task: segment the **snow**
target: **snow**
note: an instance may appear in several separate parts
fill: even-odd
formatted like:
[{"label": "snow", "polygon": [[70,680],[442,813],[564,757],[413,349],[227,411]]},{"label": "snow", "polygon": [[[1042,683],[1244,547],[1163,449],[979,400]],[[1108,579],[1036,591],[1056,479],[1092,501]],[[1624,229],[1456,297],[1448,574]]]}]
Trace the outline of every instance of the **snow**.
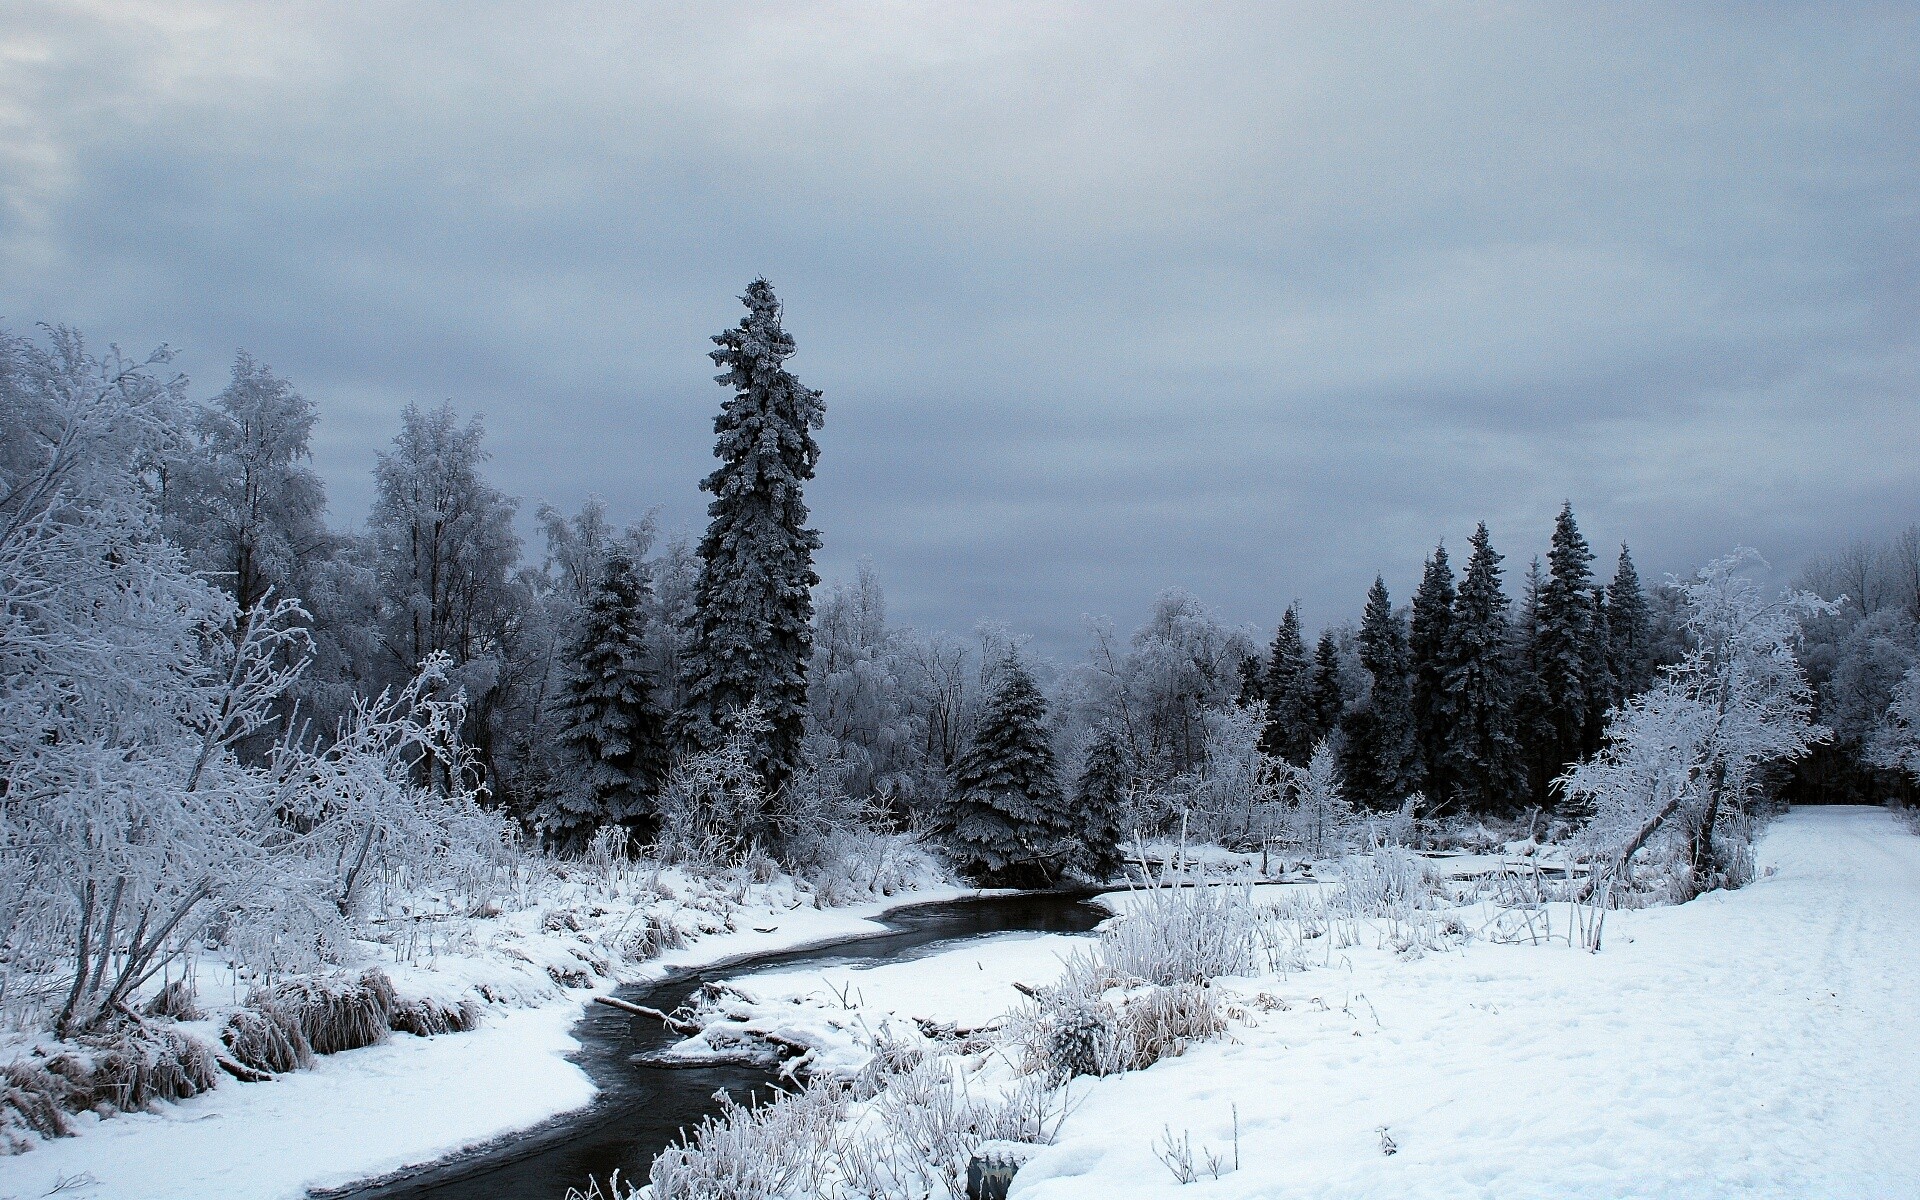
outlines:
[{"label": "snow", "polygon": [[[283,1075],[271,1083],[243,1085],[227,1081],[210,1093],[148,1113],[76,1120],[78,1136],[47,1142],[22,1155],[0,1158],[0,1198],[47,1195],[61,1180],[78,1180],[59,1194],[87,1200],[148,1200],[186,1196],[201,1200],[273,1200],[303,1197],[309,1187],[335,1186],[433,1159],[587,1104],[597,1089],[567,1058],[579,1045],[568,1033],[588,999],[612,987],[610,981],[589,989],[567,989],[532,1008],[489,1007],[479,1030],[427,1039],[397,1033],[372,1047],[319,1058],[314,1070]],[[777,904],[732,909],[737,932],[719,932],[623,973],[639,979],[777,950],[885,932],[877,918],[894,908],[978,895],[971,888],[931,887],[900,897],[839,909],[786,908]],[[516,977],[495,960],[444,955],[431,971],[390,966],[403,994],[458,995],[461,987],[478,980],[497,989]],[[537,927],[539,914],[512,914]],[[520,976],[546,980],[529,966]]]},{"label": "snow", "polygon": [[1194,1185],[1209,1197],[1710,1196],[1911,1196],[1920,1182],[1920,1034],[1905,1003],[1920,982],[1920,842],[1879,809],[1823,809],[1792,812],[1764,837],[1759,860],[1774,873],[1741,892],[1712,894],[1680,907],[1611,914],[1604,951],[1481,943],[1407,962],[1385,951],[1344,951],[1336,968],[1265,981],[1290,1007],[1254,1017],[1232,1037],[1135,1074],[1090,1081],[1056,1145],[1042,1152],[1015,1180],[1014,1200],[1107,1200],[1168,1194],[1174,1178],[1153,1152],[1166,1131],[1231,1160],[1237,1116],[1241,1169]]}]

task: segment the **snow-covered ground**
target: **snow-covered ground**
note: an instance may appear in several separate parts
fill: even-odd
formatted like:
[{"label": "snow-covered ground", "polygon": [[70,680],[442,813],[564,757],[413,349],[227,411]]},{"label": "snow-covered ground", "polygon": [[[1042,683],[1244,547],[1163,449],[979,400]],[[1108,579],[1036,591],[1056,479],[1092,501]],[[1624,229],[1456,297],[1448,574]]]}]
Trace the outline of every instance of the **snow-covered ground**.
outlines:
[{"label": "snow-covered ground", "polygon": [[[1074,1110],[1059,1134],[1016,1178],[1014,1200],[1113,1200],[1187,1194],[1164,1161],[1170,1145],[1191,1149],[1194,1197],[1423,1197],[1890,1197],[1920,1193],[1920,840],[1880,809],[1800,809],[1773,826],[1758,850],[1764,878],[1741,892],[1712,894],[1681,907],[1610,913],[1603,952],[1591,955],[1560,940],[1539,946],[1474,939],[1434,953],[1317,945],[1306,971],[1215,984],[1235,1017],[1227,1037],[1135,1073],[1074,1082]],[[815,1047],[814,1065],[845,1070],[861,1065],[863,1043],[895,1014],[979,1027],[1019,1001],[1013,981],[1042,986],[1059,977],[1061,960],[1092,939],[1046,936],[992,939],[906,963],[740,977],[731,1028],[757,1028]],[[1258,887],[1254,902],[1267,903],[1308,888]],[[1122,893],[1108,898],[1122,912],[1141,897]]]},{"label": "snow-covered ground", "polygon": [[1798,809],[1774,825],[1759,848],[1764,878],[1741,892],[1712,894],[1681,907],[1611,914],[1603,952],[1480,943],[1406,962],[1386,952],[1344,951],[1337,967],[1290,976],[1278,988],[1291,1007],[1144,1072],[1092,1081],[1058,1140],[1018,1175],[1013,1195],[1024,1200],[1117,1200],[1178,1190],[1154,1148],[1166,1132],[1231,1159],[1237,1110],[1240,1169],[1190,1185],[1196,1197],[1695,1196],[1890,1197],[1920,1195],[1920,840],[1880,809]]},{"label": "snow-covered ground", "polygon": [[[337,1185],[436,1158],[580,1106],[592,1099],[596,1088],[567,1057],[578,1046],[568,1032],[590,997],[613,986],[604,981],[592,989],[556,989],[554,998],[531,1008],[490,1007],[478,1031],[426,1039],[395,1033],[379,1045],[319,1058],[313,1071],[291,1073],[269,1083],[245,1085],[228,1081],[210,1093],[148,1113],[74,1119],[79,1133],[0,1160],[0,1200],[25,1200],[54,1193],[89,1200],[275,1200],[303,1196],[308,1187]],[[821,909],[770,904],[731,909],[733,931],[718,929],[659,958],[619,972],[630,979],[806,945],[883,932],[876,918],[892,908],[979,894],[969,889],[937,886],[861,906]],[[468,975],[498,976],[498,963],[454,958],[432,971],[395,970],[403,987],[445,990]]]}]

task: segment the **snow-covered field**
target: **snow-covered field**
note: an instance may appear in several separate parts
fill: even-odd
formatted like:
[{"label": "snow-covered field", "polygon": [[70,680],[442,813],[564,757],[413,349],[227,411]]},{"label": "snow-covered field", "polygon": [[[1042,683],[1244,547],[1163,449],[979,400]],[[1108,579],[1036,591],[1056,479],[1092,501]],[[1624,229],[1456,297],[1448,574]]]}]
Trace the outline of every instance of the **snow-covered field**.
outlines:
[{"label": "snow-covered field", "polygon": [[1139,1073],[1093,1081],[1058,1140],[1019,1175],[1013,1195],[1031,1200],[1164,1196],[1176,1185],[1153,1151],[1165,1132],[1230,1156],[1237,1109],[1240,1170],[1192,1185],[1196,1197],[1688,1196],[1890,1197],[1920,1194],[1920,858],[1920,841],[1878,809],[1799,809],[1772,827],[1759,849],[1765,878],[1741,892],[1712,894],[1681,907],[1612,914],[1603,952],[1481,943],[1407,962],[1385,952],[1345,951],[1337,967],[1291,976],[1278,989],[1292,1004],[1235,1035]]},{"label": "snow-covered field", "polygon": [[[1138,1072],[1074,1082],[1075,1106],[1058,1139],[1017,1176],[1013,1197],[1029,1200],[1110,1200],[1186,1193],[1165,1160],[1190,1147],[1196,1196],[1896,1197],[1920,1194],[1920,1024],[1912,1004],[1920,978],[1920,841],[1880,809],[1797,810],[1772,827],[1759,849],[1764,878],[1741,892],[1711,894],[1681,907],[1610,913],[1603,951],[1479,940],[1410,958],[1384,948],[1319,951],[1306,971],[1216,984],[1237,1015],[1228,1037]],[[1013,981],[1043,986],[1060,975],[1060,960],[1090,939],[1049,936],[994,939],[909,963],[744,977],[734,982],[753,1002],[736,1004],[755,1026],[817,1047],[818,1066],[857,1067],[862,1034],[895,1013],[978,1027],[1020,1000]]]},{"label": "snow-covered field", "polygon": [[[568,989],[544,1004],[528,1008],[491,1007],[477,1031],[425,1039],[396,1033],[377,1046],[321,1057],[313,1070],[285,1075],[267,1084],[226,1083],[209,1093],[147,1113],[77,1118],[78,1136],[50,1141],[24,1154],[0,1158],[0,1200],[20,1200],[54,1194],[92,1200],[270,1200],[303,1196],[308,1187],[338,1185],[436,1158],[584,1105],[597,1089],[566,1057],[578,1046],[568,1032],[590,997],[612,987],[606,982],[592,989]],[[892,908],[978,894],[967,888],[929,887],[905,896],[844,908],[741,907],[730,912],[734,931],[718,931],[622,973],[629,978],[657,977],[673,970],[884,931],[875,919]],[[429,972],[400,972],[407,984],[432,984]],[[454,960],[437,974],[458,979],[464,964]]]}]

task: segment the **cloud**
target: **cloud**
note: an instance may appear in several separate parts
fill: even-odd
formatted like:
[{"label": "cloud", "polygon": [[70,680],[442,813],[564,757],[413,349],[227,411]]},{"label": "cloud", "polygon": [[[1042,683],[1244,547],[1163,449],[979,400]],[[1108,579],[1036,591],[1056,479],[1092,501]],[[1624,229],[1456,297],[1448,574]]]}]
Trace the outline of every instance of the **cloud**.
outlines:
[{"label": "cloud", "polygon": [[1597,542],[1633,541],[1648,571],[1679,569],[1742,540],[1788,565],[1838,539],[1913,520],[1920,475],[1915,458],[1920,29],[1911,8],[1550,10],[1505,6],[841,5],[770,8],[576,3],[550,7],[23,3],[0,32],[0,319],[69,321],[128,345],[170,341],[206,394],[242,345],[295,380],[323,410],[315,451],[343,522],[365,512],[370,466],[408,398],[486,412],[499,482],[526,497],[571,504],[590,491],[689,529],[700,521],[714,388],[705,337],[738,318],[733,296],[759,271],[781,286],[804,380],[827,391],[826,459],[812,495],[830,576],[872,556],[904,621],[963,630],[994,616],[1071,653],[1083,610],[1136,618],[1160,587],[1183,582],[1237,619],[1269,624],[1296,595],[1316,622],[1350,615],[1376,570],[1403,596],[1431,544],[1487,519],[1516,568],[1540,548],[1559,499],[1571,498]]}]

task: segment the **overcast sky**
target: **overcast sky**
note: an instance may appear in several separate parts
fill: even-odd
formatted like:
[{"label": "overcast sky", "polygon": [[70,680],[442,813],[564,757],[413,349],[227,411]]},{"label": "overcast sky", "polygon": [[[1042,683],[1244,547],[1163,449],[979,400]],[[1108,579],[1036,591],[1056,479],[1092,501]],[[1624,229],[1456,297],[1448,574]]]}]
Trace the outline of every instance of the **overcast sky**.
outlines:
[{"label": "overcast sky", "polygon": [[1233,619],[1267,626],[1298,596],[1311,626],[1356,614],[1376,570],[1403,601],[1435,541],[1459,548],[1483,518],[1517,577],[1567,498],[1607,563],[1625,538],[1650,576],[1750,543],[1786,572],[1836,542],[1888,532],[1920,517],[1920,7],[1896,6],[1087,4],[639,5],[8,3],[0,13],[0,323],[67,322],[131,349],[171,343],[200,397],[217,392],[239,347],[291,378],[323,414],[314,449],[338,525],[365,519],[373,462],[409,399],[485,414],[496,483],[533,505],[603,495],[623,518],[658,507],[666,527],[697,531],[718,401],[707,337],[739,319],[738,295],[757,272],[774,280],[800,348],[790,366],[827,397],[824,460],[810,496],[829,580],[872,558],[898,621],[964,632],[992,617],[1071,655],[1086,612],[1136,625],[1156,591],[1184,584]]}]

